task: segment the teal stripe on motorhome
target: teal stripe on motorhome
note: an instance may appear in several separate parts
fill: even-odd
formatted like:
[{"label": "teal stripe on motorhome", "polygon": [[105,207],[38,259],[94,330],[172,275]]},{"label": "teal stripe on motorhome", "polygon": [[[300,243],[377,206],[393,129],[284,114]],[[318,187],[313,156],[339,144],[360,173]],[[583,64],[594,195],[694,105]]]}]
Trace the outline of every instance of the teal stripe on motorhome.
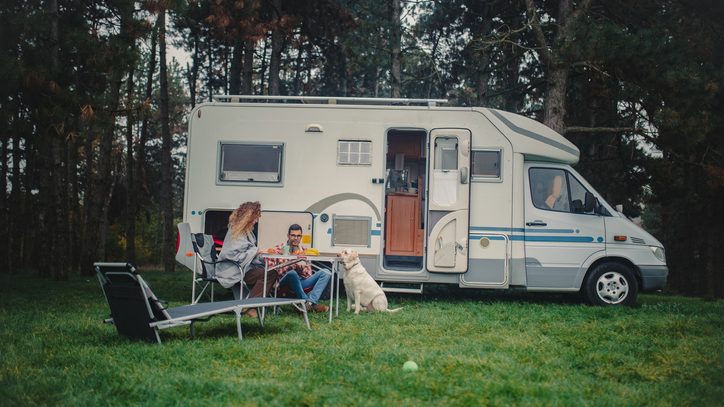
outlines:
[{"label": "teal stripe on motorhome", "polygon": [[521,228],[491,227],[484,227],[472,226],[468,229],[472,232],[483,231],[496,231],[513,233],[517,232],[534,233],[579,233],[579,231],[572,229],[535,229],[529,228],[525,229]]},{"label": "teal stripe on motorhome", "polygon": [[525,229],[525,233],[579,233],[572,229]]},{"label": "teal stripe on motorhome", "polygon": [[489,227],[475,226],[471,226],[469,229],[472,231],[491,231],[512,232],[524,232],[524,228],[519,228],[497,227]]},{"label": "teal stripe on motorhome", "polygon": [[542,135],[520,127],[510,121],[498,112],[492,109],[486,109],[489,111],[513,131],[519,134],[533,139],[542,143],[550,145],[571,154],[578,156],[580,152],[576,149],[548,138]]},{"label": "teal stripe on motorhome", "polygon": [[[512,241],[546,242],[556,242],[579,243],[604,243],[603,240],[597,241],[591,236],[573,236],[569,237],[565,236],[539,236],[509,235],[508,238]],[[478,240],[483,237],[486,237],[491,240],[504,240],[503,236],[489,235],[491,236],[476,234],[469,234],[469,240]]]},{"label": "teal stripe on motorhome", "polygon": [[[380,236],[381,234],[381,230],[371,230],[370,233],[370,235],[375,236]],[[332,233],[332,229],[330,228],[328,228],[327,233],[329,235],[333,234]]]},{"label": "teal stripe on motorhome", "polygon": [[590,236],[572,237],[550,236],[525,236],[524,239],[525,241],[540,242],[570,242],[589,243],[594,242],[594,238]]},{"label": "teal stripe on motorhome", "polygon": [[521,228],[494,227],[486,227],[472,226],[468,229],[473,232],[480,231],[496,231],[513,233],[517,232],[534,233],[579,233],[575,230],[571,229],[533,229],[529,228],[525,229]]},{"label": "teal stripe on motorhome", "polygon": [[478,240],[484,237],[488,238],[490,240],[504,240],[506,239],[502,236],[498,235],[469,235],[469,239],[472,240]]}]

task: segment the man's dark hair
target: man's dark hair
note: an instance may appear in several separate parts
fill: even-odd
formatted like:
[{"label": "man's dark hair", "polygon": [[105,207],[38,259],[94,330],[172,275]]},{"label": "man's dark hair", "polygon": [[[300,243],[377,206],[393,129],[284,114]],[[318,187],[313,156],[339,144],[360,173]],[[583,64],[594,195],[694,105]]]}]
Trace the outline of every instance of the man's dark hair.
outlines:
[{"label": "man's dark hair", "polygon": [[298,224],[293,224],[289,227],[288,234],[292,231],[294,230],[303,231],[302,227]]}]

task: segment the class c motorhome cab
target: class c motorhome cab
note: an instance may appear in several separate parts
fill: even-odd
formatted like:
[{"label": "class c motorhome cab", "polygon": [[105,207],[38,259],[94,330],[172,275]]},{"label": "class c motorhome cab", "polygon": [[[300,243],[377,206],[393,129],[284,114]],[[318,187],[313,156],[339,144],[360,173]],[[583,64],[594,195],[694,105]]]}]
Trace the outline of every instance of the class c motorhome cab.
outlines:
[{"label": "class c motorhome cab", "polygon": [[[303,244],[325,253],[338,253],[344,247],[356,249],[366,270],[388,291],[422,292],[425,283],[447,283],[469,288],[504,289],[517,286],[531,291],[582,292],[594,304],[634,304],[638,292],[662,289],[668,273],[662,244],[609,205],[572,167],[580,158],[577,147],[545,125],[519,115],[493,109],[439,106],[444,100],[250,96],[217,96],[213,102],[200,104],[190,113],[183,218],[186,232],[211,234],[223,240],[229,213],[243,201],[260,201],[263,211],[256,233],[261,249],[284,242],[289,224],[298,222],[304,229]],[[193,269],[193,258],[183,256],[189,245],[189,233],[182,233],[177,261]]]}]

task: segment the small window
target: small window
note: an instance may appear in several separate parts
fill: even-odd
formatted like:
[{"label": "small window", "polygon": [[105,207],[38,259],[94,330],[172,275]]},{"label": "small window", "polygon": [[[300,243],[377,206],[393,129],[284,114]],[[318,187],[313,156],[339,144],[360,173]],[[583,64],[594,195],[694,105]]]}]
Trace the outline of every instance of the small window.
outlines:
[{"label": "small window", "polygon": [[501,151],[479,150],[472,150],[472,156],[471,173],[473,181],[490,180],[497,180],[501,179]]},{"label": "small window", "polygon": [[333,220],[332,237],[332,245],[337,246],[357,246],[370,247],[371,225],[371,219],[370,217],[334,216]]},{"label": "small window", "polygon": [[252,144],[228,143],[220,142],[220,163],[218,177],[219,182],[262,182],[277,183],[281,182],[281,166],[282,160],[283,144]]},{"label": "small window", "polygon": [[338,140],[337,163],[341,165],[371,165],[371,158],[372,154],[371,145],[371,141]]},{"label": "small window", "polygon": [[458,139],[455,137],[438,137],[435,142],[435,158],[434,169],[441,170],[458,170]]}]

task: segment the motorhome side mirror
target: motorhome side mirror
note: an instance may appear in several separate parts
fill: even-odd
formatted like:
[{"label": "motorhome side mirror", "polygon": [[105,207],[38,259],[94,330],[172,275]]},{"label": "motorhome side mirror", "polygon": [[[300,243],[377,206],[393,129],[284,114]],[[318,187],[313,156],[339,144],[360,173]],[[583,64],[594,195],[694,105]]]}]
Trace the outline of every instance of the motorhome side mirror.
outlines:
[{"label": "motorhome side mirror", "polygon": [[584,210],[582,201],[580,199],[576,199],[571,202],[571,208],[573,213],[583,213],[583,209]]},{"label": "motorhome side mirror", "polygon": [[592,193],[587,191],[585,194],[585,198],[584,211],[586,213],[592,212],[595,209],[597,201],[593,194]]},{"label": "motorhome side mirror", "polygon": [[617,204],[615,207],[616,211],[620,213],[623,213],[623,204]]}]

